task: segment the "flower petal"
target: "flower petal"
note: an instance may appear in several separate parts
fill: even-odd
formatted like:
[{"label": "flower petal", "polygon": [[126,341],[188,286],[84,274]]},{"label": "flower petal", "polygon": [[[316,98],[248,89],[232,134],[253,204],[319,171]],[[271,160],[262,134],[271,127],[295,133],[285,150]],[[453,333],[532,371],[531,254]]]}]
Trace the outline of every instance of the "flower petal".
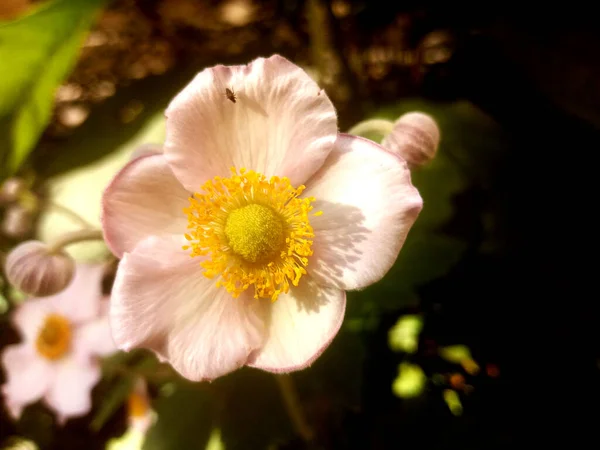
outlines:
[{"label": "flower petal", "polygon": [[117,174],[105,191],[102,200],[102,223],[105,240],[113,253],[120,258],[124,252],[130,252],[139,241],[150,235],[156,235],[176,233],[185,233],[187,226],[187,219],[182,210],[189,205],[189,194],[176,179],[162,155],[149,155],[139,157],[128,164]]},{"label": "flower petal", "polygon": [[85,415],[91,408],[91,391],[101,378],[101,370],[98,364],[93,361],[84,362],[71,358],[66,358],[56,363],[56,375],[53,383],[44,398],[46,404],[57,413],[60,422],[64,422],[67,418]]},{"label": "flower petal", "polygon": [[234,300],[225,289],[215,287],[215,280],[210,280],[203,276],[199,258],[192,258],[181,247],[183,243],[179,236],[165,237],[151,237],[141,242],[132,253],[126,253],[120,264],[111,298],[111,324],[115,341],[121,349],[128,350],[134,347],[150,348],[172,364],[174,368],[187,378],[193,380],[210,380],[234,370],[245,364],[250,353],[262,345],[264,338],[264,325],[261,304],[245,294]]},{"label": "flower petal", "polygon": [[[117,351],[111,332],[108,314],[108,301],[103,301],[100,317],[78,328],[74,339],[75,351],[85,357],[90,355],[107,356]],[[103,310],[107,309],[103,314]]]},{"label": "flower petal", "polygon": [[329,345],[339,330],[344,318],[346,299],[345,292],[336,288],[320,286],[308,276],[302,279],[298,287],[292,287],[289,293],[280,295],[276,302],[272,304],[270,317],[269,334],[267,340],[261,349],[255,352],[251,361],[250,366],[276,373],[284,373],[302,369],[307,367],[313,363]]},{"label": "flower petal", "polygon": [[[335,109],[324,91],[299,67],[282,57],[277,55],[267,59],[259,58],[246,66],[216,66],[200,72],[192,82],[177,95],[167,109],[167,127],[164,153],[176,176],[188,190],[195,191],[207,180],[215,176],[229,176],[231,167],[251,169],[266,175],[288,176],[294,186],[302,184],[320,167],[333,147],[337,132],[337,121]],[[226,88],[236,94],[235,102],[226,97]]]},{"label": "flower petal", "polygon": [[6,347],[2,355],[2,363],[6,373],[7,381],[2,387],[2,391],[4,395],[6,403],[14,417],[18,418],[23,408],[29,404],[33,403],[40,399],[45,394],[53,380],[53,367],[48,361],[42,358],[36,353],[34,348],[29,343],[23,343]]},{"label": "flower petal", "polygon": [[340,134],[335,148],[321,170],[309,181],[305,195],[315,197],[314,209],[323,211],[323,215],[310,219],[315,232],[313,247],[314,253],[309,260],[307,270],[320,284],[332,286],[346,290],[363,288],[381,279],[394,263],[410,229],[422,208],[422,200],[417,190],[411,183],[410,172],[405,162],[375,143],[366,139],[348,135]]},{"label": "flower petal", "polygon": [[97,317],[100,311],[101,301],[103,297],[102,292],[102,280],[104,273],[104,266],[100,264],[78,264],[73,279],[67,288],[63,291],[51,297],[46,297],[49,301],[50,306],[48,312],[57,313],[62,315],[70,319],[72,323],[77,324],[84,323]]},{"label": "flower petal", "polygon": [[146,143],[139,146],[131,153],[130,160],[131,161],[140,157],[154,155],[162,153],[162,145],[153,143]]},{"label": "flower petal", "polygon": [[25,342],[34,342],[48,314],[54,312],[54,308],[52,305],[52,297],[46,297],[44,298],[27,300],[21,303],[15,310],[13,314],[12,319],[21,336]]},{"label": "flower petal", "polygon": [[99,312],[100,302],[102,297],[101,290],[101,283],[104,272],[103,265],[94,265],[78,264],[72,280],[65,290],[56,295],[40,298],[34,298],[26,300],[17,307],[13,315],[13,321],[25,342],[31,342],[35,340],[48,314],[59,314],[66,317],[75,325],[96,318]]}]

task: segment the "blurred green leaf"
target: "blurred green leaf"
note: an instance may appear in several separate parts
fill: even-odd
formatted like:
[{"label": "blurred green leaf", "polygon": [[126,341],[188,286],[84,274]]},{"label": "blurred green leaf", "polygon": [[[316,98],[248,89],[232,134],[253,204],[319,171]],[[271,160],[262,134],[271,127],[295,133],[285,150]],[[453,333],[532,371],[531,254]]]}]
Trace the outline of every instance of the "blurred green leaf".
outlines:
[{"label": "blurred green leaf", "polygon": [[458,416],[462,415],[463,409],[462,402],[461,404],[460,398],[457,392],[451,389],[445,389],[443,392],[443,397],[445,402],[453,415]]},{"label": "blurred green leaf", "polygon": [[310,404],[322,404],[325,400],[336,403],[336,410],[345,407],[356,408],[362,403],[363,373],[363,365],[366,354],[365,346],[361,336],[347,330],[342,329],[324,353],[315,361],[313,365],[305,370],[298,372],[294,375],[301,398],[308,400]]},{"label": "blurred green leaf", "polygon": [[159,397],[152,405],[158,416],[156,423],[149,429],[143,448],[145,450],[204,450],[209,440],[213,426],[213,413],[214,409],[212,397],[208,383],[193,383],[179,378],[164,386]]},{"label": "blurred green leaf", "polygon": [[453,200],[456,195],[468,188],[468,181],[454,162],[445,154],[440,152],[428,165],[412,172],[411,176],[413,184],[417,187],[423,199],[424,206],[413,228],[419,229],[423,228],[436,229],[447,223],[452,217],[454,213],[454,207]]},{"label": "blurred green leaf", "polygon": [[105,395],[99,408],[90,423],[91,430],[95,432],[99,431],[117,410],[123,405],[127,398],[133,387],[134,381],[134,377],[123,377],[119,379]]},{"label": "blurred green leaf", "polygon": [[11,66],[4,69],[0,81],[0,147],[4,150],[2,155],[4,176],[18,169],[34,146],[51,118],[54,90],[66,77],[75,63],[79,49],[97,11],[107,0],[53,0],[43,4],[32,13],[15,21],[0,25],[0,60]]},{"label": "blurred green leaf", "polygon": [[263,450],[278,442],[287,442],[293,435],[291,423],[284,406],[281,394],[273,374],[248,368],[244,368],[224,377],[220,378],[213,383],[219,393],[222,404],[222,408],[218,425],[221,430],[221,440],[227,450]]},{"label": "blurred green leaf", "polygon": [[390,348],[395,351],[402,351],[408,353],[413,353],[417,350],[419,335],[423,326],[423,318],[419,315],[405,315],[400,318],[394,326],[388,331],[388,343]]},{"label": "blurred green leaf", "polygon": [[425,387],[427,379],[425,374],[420,365],[404,362],[399,365],[398,375],[392,385],[392,390],[395,395],[401,398],[412,398],[420,395],[423,391]]},{"label": "blurred green leaf", "polygon": [[411,289],[445,275],[459,260],[466,249],[466,243],[459,239],[421,229],[415,227],[411,232],[394,266],[384,280],[385,283],[406,284]]},{"label": "blurred green leaf", "polygon": [[443,347],[439,349],[439,353],[442,358],[450,362],[455,363],[460,363],[465,360],[473,360],[470,350],[467,346],[463,345],[454,345],[452,346]]},{"label": "blurred green leaf", "polygon": [[221,430],[217,428],[214,428],[211,433],[209,440],[205,448],[205,450],[225,450],[225,447],[222,441],[221,436]]}]

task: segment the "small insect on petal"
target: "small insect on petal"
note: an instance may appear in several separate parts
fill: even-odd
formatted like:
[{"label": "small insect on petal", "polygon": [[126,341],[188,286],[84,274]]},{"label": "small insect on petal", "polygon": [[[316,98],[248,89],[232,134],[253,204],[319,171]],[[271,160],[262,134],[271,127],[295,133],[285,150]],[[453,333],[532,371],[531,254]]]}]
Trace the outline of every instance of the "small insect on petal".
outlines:
[{"label": "small insect on petal", "polygon": [[225,90],[225,94],[228,100],[229,100],[233,103],[236,103],[237,99],[237,96],[233,89],[227,88]]}]

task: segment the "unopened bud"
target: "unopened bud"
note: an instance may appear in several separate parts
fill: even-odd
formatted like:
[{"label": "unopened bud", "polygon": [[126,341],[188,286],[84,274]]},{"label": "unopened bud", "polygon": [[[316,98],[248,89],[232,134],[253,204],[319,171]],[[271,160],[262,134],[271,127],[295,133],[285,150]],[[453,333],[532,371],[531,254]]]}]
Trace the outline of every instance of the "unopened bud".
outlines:
[{"label": "unopened bud", "polygon": [[75,269],[75,261],[63,250],[52,250],[48,245],[41,242],[32,240],[20,244],[8,254],[5,265],[5,270],[8,281],[14,286],[25,293],[38,297],[53,295],[65,289],[72,280]]},{"label": "unopened bud", "polygon": [[31,210],[20,205],[16,204],[6,209],[4,215],[1,226],[1,230],[3,234],[11,238],[17,239],[25,236],[31,232],[33,224],[33,214]]},{"label": "unopened bud", "polygon": [[435,157],[439,143],[440,137],[440,131],[434,119],[424,113],[416,112],[413,112],[402,115],[395,123],[393,129],[382,141],[382,146],[405,159],[411,168],[413,168],[424,165]]},{"label": "unopened bud", "polygon": [[18,200],[19,196],[25,189],[25,183],[22,179],[13,177],[8,179],[3,182],[0,188],[0,204],[5,204],[14,202]]}]

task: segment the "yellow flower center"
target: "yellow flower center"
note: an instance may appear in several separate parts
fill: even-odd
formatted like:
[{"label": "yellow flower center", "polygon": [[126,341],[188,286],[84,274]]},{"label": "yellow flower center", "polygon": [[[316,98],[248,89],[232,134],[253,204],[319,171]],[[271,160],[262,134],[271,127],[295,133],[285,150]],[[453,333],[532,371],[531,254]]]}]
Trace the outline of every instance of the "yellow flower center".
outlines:
[{"label": "yellow flower center", "polygon": [[189,243],[184,249],[191,249],[191,256],[209,256],[200,264],[205,268],[204,275],[209,278],[219,277],[217,285],[225,287],[234,298],[253,285],[255,298],[269,298],[274,302],[279,294],[288,292],[291,284],[296,286],[306,271],[314,236],[309,217],[314,198],[299,198],[305,187],[293,188],[287,178],[272,177],[268,179],[263,175],[253,171],[232,169],[232,176],[227,178],[216,177],[202,185],[203,193],[195,193],[190,199],[190,206],[184,210],[188,217],[188,232],[185,236]]},{"label": "yellow flower center", "polygon": [[48,359],[55,360],[62,358],[70,349],[72,337],[71,326],[68,320],[63,316],[55,314],[50,314],[47,317],[36,339],[36,348],[39,354]]},{"label": "yellow flower center", "polygon": [[250,263],[254,263],[271,259],[281,248],[284,235],[284,226],[281,218],[271,207],[258,204],[249,204],[238,209],[231,211],[226,220],[225,233],[232,251]]}]

